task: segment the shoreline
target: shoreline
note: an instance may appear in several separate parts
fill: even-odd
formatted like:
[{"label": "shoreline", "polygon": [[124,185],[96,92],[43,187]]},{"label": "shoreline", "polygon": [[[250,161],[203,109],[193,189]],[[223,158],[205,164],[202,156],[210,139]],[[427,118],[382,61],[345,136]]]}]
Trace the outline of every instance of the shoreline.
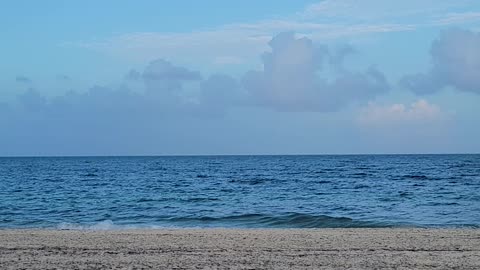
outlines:
[{"label": "shoreline", "polygon": [[480,229],[436,229],[402,228],[316,229],[232,229],[207,228],[203,229],[142,229],[96,230],[24,229],[0,229],[0,269],[16,269],[75,268],[86,269],[103,268],[184,269],[199,268],[296,269],[329,268],[340,269],[403,268],[407,269],[418,268],[426,269],[439,268],[480,269]]}]

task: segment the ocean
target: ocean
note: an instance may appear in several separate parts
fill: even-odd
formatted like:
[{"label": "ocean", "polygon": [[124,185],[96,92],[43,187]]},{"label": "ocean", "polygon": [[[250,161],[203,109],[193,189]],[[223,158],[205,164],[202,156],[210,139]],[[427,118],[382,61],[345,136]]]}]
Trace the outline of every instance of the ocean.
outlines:
[{"label": "ocean", "polygon": [[162,157],[62,157],[0,158],[0,228],[108,229],[165,228],[199,228],[214,227],[237,228],[348,228],[371,227],[465,227],[480,228],[480,155],[349,155],[341,156],[194,156]]}]

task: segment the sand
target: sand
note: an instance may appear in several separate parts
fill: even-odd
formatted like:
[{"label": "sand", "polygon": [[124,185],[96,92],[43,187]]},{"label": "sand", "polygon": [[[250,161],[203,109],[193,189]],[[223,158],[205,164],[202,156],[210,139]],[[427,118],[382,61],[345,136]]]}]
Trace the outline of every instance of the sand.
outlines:
[{"label": "sand", "polygon": [[195,230],[184,230],[138,230],[92,231],[32,230],[0,230],[0,269],[480,269],[480,230],[384,229],[260,230],[201,229]]}]

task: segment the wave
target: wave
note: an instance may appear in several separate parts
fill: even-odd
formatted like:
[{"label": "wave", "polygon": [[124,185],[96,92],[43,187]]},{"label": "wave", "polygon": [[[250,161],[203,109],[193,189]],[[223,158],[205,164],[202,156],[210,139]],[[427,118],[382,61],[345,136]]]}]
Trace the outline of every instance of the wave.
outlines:
[{"label": "wave", "polygon": [[169,222],[179,225],[194,225],[202,227],[234,227],[257,228],[368,228],[392,227],[392,224],[377,222],[354,220],[347,217],[333,217],[325,215],[313,215],[298,213],[288,213],[281,215],[248,214],[220,217],[180,217],[170,218]]},{"label": "wave", "polygon": [[297,213],[291,213],[277,216],[260,214],[248,214],[232,216],[218,217],[163,217],[154,222],[137,222],[130,224],[124,222],[116,223],[111,220],[107,220],[96,223],[81,224],[67,223],[60,223],[55,228],[61,230],[109,231],[114,230],[172,229],[205,228],[227,228],[250,229],[301,229],[356,228],[465,228],[476,229],[480,228],[479,224],[460,223],[444,224],[419,224],[391,223],[385,222],[356,220],[345,217],[334,217],[323,215],[313,215]]},{"label": "wave", "polygon": [[231,216],[217,217],[163,217],[156,220],[156,222],[152,222],[129,224],[116,224],[111,220],[107,220],[92,224],[82,224],[64,223],[58,224],[57,229],[64,230],[92,230],[97,231],[108,230],[143,229],[180,228],[254,228],[261,229],[276,228],[280,229],[309,228],[383,228],[394,227],[393,224],[378,222],[354,220],[346,217],[334,217],[323,215],[313,215],[297,213],[290,213],[282,215],[247,214]]}]

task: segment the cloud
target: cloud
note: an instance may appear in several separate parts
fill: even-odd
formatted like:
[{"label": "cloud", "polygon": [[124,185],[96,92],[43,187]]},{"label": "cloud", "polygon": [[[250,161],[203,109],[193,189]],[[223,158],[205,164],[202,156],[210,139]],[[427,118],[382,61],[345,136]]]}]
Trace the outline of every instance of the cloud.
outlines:
[{"label": "cloud", "polygon": [[185,33],[140,32],[123,34],[102,39],[76,42],[68,42],[63,45],[79,47],[137,61],[146,61],[159,56],[165,58],[187,60],[193,58],[205,64],[217,65],[221,63],[236,64],[244,64],[243,59],[251,59],[266,49],[265,44],[279,32],[292,31],[308,36],[316,41],[322,41],[380,33],[407,31],[415,29],[410,25],[391,23],[375,23],[353,24],[323,23],[281,20],[266,20],[253,23],[246,23],[230,24],[207,30],[201,30]]},{"label": "cloud", "polygon": [[[305,114],[296,113],[280,116],[274,111],[317,112],[337,111],[353,103],[364,103],[388,91],[389,85],[382,72],[373,67],[360,71],[351,71],[343,60],[356,51],[354,47],[346,45],[333,49],[318,44],[309,38],[289,32],[276,35],[267,45],[271,48],[261,55],[262,68],[249,71],[238,79],[224,74],[214,74],[203,76],[200,72],[160,59],[149,62],[143,70],[130,70],[121,80],[120,87],[108,87],[96,86],[82,92],[69,91],[60,96],[48,98],[35,89],[28,89],[18,96],[17,103],[7,107],[1,105],[0,124],[10,127],[7,131],[0,133],[1,153],[105,154],[141,153],[160,154],[166,149],[172,153],[180,149],[187,154],[192,146],[204,150],[202,142],[210,140],[210,147],[216,147],[217,140],[223,140],[224,126],[228,126],[230,136],[241,141],[240,134],[251,134],[256,132],[258,126],[273,119],[276,123],[272,124],[290,134],[294,133],[291,128],[282,127],[284,119],[289,118],[291,122],[303,121],[302,117],[311,117],[308,126],[323,117],[336,126],[335,117],[311,113]],[[409,107],[403,105],[385,106],[371,105],[361,114],[359,122],[362,127],[386,130],[424,129],[423,123],[429,123],[443,115],[441,110],[425,101],[420,101]],[[227,150],[234,141],[227,138],[223,147]],[[247,131],[237,127],[236,121],[242,122]],[[261,129],[268,134],[272,134],[267,125]],[[396,123],[395,128],[387,128]],[[64,152],[54,152],[59,149]]]},{"label": "cloud", "polygon": [[158,100],[158,105],[167,108],[173,108],[175,109],[184,105],[186,99],[184,90],[183,88],[185,83],[192,82],[200,82],[202,78],[201,74],[196,71],[192,71],[184,67],[176,66],[169,62],[163,59],[156,59],[158,60],[151,61],[144,70],[142,74],[142,81],[149,96],[154,97]]},{"label": "cloud", "polygon": [[19,83],[23,83],[28,84],[32,82],[30,78],[27,77],[22,75],[18,75],[17,77],[16,75],[15,81]]},{"label": "cloud", "polygon": [[408,106],[403,104],[383,105],[379,105],[371,102],[366,108],[363,108],[357,119],[359,124],[365,127],[396,127],[408,125],[414,125],[419,126],[431,123],[435,123],[446,119],[447,115],[437,105],[431,104],[425,100],[421,99]]},{"label": "cloud", "polygon": [[[237,81],[226,75],[214,74],[204,80],[199,78],[198,73],[161,61],[153,61],[141,73],[138,83],[121,85],[120,87],[108,87],[96,86],[82,92],[70,91],[60,96],[47,98],[39,91],[31,88],[18,95],[16,102],[9,104],[0,104],[0,124],[9,128],[0,132],[0,155],[86,155],[99,154],[106,155],[184,153],[200,153],[198,149],[203,149],[204,153],[218,147],[213,139],[205,138],[204,134],[215,135],[211,130],[217,127],[213,121],[222,121],[224,114],[238,102],[236,92],[239,86]],[[183,83],[192,83],[191,89],[185,89]],[[206,141],[210,143],[210,147],[202,147]],[[223,147],[228,150],[228,145]]]},{"label": "cloud", "polygon": [[[390,89],[383,73],[372,67],[363,72],[351,71],[344,67],[343,61],[348,55],[356,52],[352,46],[347,45],[341,46],[331,52],[326,46],[318,45],[307,37],[297,38],[293,32],[285,32],[277,35],[268,43],[271,48],[271,52],[265,52],[261,55],[263,70],[257,71],[253,70],[245,73],[239,82],[230,76],[222,74],[213,74],[205,80],[199,72],[175,65],[163,59],[154,60],[149,63],[143,72],[131,70],[126,74],[125,79],[131,82],[140,82],[144,87],[145,93],[157,100],[158,105],[165,108],[169,107],[182,108],[195,114],[218,115],[226,112],[232,107],[258,106],[281,111],[335,111],[352,102],[363,102]],[[328,66],[334,70],[335,78],[329,81],[319,75],[323,68]]]},{"label": "cloud", "polygon": [[97,86],[91,88],[84,92],[70,91],[53,99],[42,96],[40,92],[32,88],[17,97],[19,105],[28,112],[33,112],[37,114],[71,116],[99,118],[106,117],[128,118],[134,115],[139,115],[148,119],[152,114],[157,117],[184,116],[200,117],[222,115],[230,108],[238,105],[241,98],[239,84],[234,78],[223,74],[213,74],[204,80],[200,73],[187,68],[175,65],[164,59],[150,61],[141,72],[132,69],[125,75],[123,84],[117,88]]},{"label": "cloud", "polygon": [[[331,55],[326,47],[315,46],[311,40],[305,37],[296,39],[294,32],[286,32],[278,35],[271,40],[269,44],[273,51],[264,53],[262,57],[263,65],[263,71],[250,71],[243,77],[242,84],[251,97],[253,102],[258,105],[270,107],[280,111],[335,111],[351,102],[367,100],[388,90],[389,86],[383,74],[373,67],[363,72],[353,72],[340,68],[343,56],[352,51],[350,48]],[[318,75],[321,70],[327,63],[334,63],[337,72],[335,80],[329,81]],[[333,60],[327,62],[329,58]]]},{"label": "cloud", "polygon": [[[42,96],[37,90],[31,88],[19,97],[19,102],[24,109],[35,112],[62,115],[78,114],[91,115],[93,111],[101,115],[115,114],[123,115],[123,111],[130,110],[133,114],[152,113],[159,115],[173,114],[197,116],[217,116],[222,115],[235,108],[252,106],[282,111],[304,111],[325,112],[336,111],[349,104],[364,102],[387,91],[390,87],[383,74],[375,68],[372,67],[364,71],[351,71],[343,65],[344,58],[356,50],[347,44],[331,51],[325,46],[316,44],[307,37],[298,37],[292,32],[285,32],[277,35],[268,44],[272,50],[262,53],[263,69],[248,71],[238,80],[228,75],[214,73],[204,79],[200,72],[176,65],[164,59],[151,60],[142,71],[130,70],[122,80],[122,86],[118,88],[94,87],[85,92],[69,92],[52,100]],[[321,72],[330,67],[335,76],[328,81]]]},{"label": "cloud", "polygon": [[479,22],[480,20],[480,12],[466,12],[462,13],[450,13],[443,17],[434,21],[435,24],[440,25],[449,25],[462,23],[475,22]]},{"label": "cloud", "polygon": [[423,73],[408,75],[401,79],[400,84],[418,94],[428,94],[437,92],[449,86],[461,91],[480,93],[480,33],[458,29],[451,29],[442,32],[440,38],[433,42],[430,50],[432,61],[432,67],[427,73]]},{"label": "cloud", "polygon": [[[63,45],[80,47],[138,61],[146,61],[159,57],[178,60],[186,60],[194,58],[203,64],[244,64],[238,59],[250,59],[266,49],[265,43],[278,33],[288,31],[293,31],[308,37],[317,42],[329,41],[339,39],[352,39],[364,36],[386,33],[408,31],[414,31],[421,28],[460,24],[477,21],[480,10],[475,10],[477,2],[473,0],[445,1],[428,0],[420,1],[411,0],[397,1],[368,0],[364,1],[344,0],[326,0],[310,5],[299,11],[273,18],[267,17],[257,21],[245,22],[237,22],[220,25],[206,29],[199,29],[189,32],[138,32],[126,33],[94,40],[67,42]],[[456,9],[454,14],[448,12]]]},{"label": "cloud", "polygon": [[435,0],[427,0],[417,1],[413,0],[395,1],[373,0],[365,0],[360,2],[353,0],[326,0],[306,6],[308,7],[298,15],[308,19],[323,18],[330,18],[343,19],[349,21],[373,21],[386,20],[393,21],[410,18],[410,22],[421,22],[425,23],[432,20],[435,14],[445,14],[445,12],[452,9],[469,8],[476,4],[476,0],[469,0],[447,1],[440,2]]},{"label": "cloud", "polygon": [[453,113],[447,112],[437,105],[430,103],[426,100],[420,99],[409,105],[400,103],[388,105],[372,103],[360,110],[356,119],[356,123],[362,143],[369,146],[367,151],[372,151],[380,153],[444,153],[443,151],[452,152],[451,144],[455,141],[454,134],[458,128],[457,122]]},{"label": "cloud", "polygon": [[[142,72],[132,70],[124,77],[128,80],[137,80],[140,84],[124,84],[117,88],[97,86],[92,87],[86,91],[79,92],[71,91],[67,92],[63,95],[51,98],[44,97],[38,90],[31,88],[18,95],[18,108],[26,112],[33,112],[38,115],[56,115],[67,116],[72,114],[90,116],[94,118],[108,115],[121,117],[125,114],[143,114],[154,113],[159,115],[166,112],[177,113],[189,111],[185,107],[189,105],[188,95],[183,87],[185,83],[194,82],[198,84],[203,81],[199,72],[190,70],[184,67],[180,67],[162,59],[157,59],[149,63]],[[198,95],[203,95],[203,91],[209,92],[213,90],[201,88]],[[215,79],[208,79],[212,81],[209,85],[214,86]]]},{"label": "cloud", "polygon": [[194,84],[193,88],[199,88],[199,86],[204,80],[200,72],[191,70],[184,67],[177,66],[164,59],[151,60],[142,72],[132,69],[124,77],[124,81],[129,86],[146,95],[151,99],[155,100],[158,106],[163,108],[163,110],[176,110],[183,106],[183,110],[192,110],[187,107],[196,107],[198,104],[198,96],[202,89],[193,92],[193,98],[191,92],[183,88],[187,84]]}]

